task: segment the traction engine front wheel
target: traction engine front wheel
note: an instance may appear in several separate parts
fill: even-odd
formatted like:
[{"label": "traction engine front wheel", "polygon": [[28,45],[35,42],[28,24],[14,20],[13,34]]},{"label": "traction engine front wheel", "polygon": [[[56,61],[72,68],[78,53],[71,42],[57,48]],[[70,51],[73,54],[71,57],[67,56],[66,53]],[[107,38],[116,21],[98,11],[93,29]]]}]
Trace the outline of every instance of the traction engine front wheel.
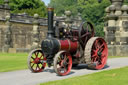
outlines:
[{"label": "traction engine front wheel", "polygon": [[36,73],[37,72],[42,72],[44,69],[46,65],[46,57],[44,57],[44,55],[42,51],[38,49],[34,49],[36,50],[32,50],[29,55],[28,58],[28,67],[31,71]]},{"label": "traction engine front wheel", "polygon": [[54,58],[54,69],[57,74],[61,76],[65,76],[65,75],[69,74],[70,71],[72,67],[72,58],[70,54],[65,51],[61,51],[57,53]]}]

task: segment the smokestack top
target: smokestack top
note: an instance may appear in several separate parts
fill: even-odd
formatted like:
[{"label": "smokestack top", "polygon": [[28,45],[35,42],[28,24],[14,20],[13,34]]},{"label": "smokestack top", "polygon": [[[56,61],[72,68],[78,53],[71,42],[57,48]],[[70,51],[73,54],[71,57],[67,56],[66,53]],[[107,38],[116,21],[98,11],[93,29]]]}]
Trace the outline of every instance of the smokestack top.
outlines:
[{"label": "smokestack top", "polygon": [[54,8],[50,7],[48,7],[47,10],[50,11],[54,11]]}]

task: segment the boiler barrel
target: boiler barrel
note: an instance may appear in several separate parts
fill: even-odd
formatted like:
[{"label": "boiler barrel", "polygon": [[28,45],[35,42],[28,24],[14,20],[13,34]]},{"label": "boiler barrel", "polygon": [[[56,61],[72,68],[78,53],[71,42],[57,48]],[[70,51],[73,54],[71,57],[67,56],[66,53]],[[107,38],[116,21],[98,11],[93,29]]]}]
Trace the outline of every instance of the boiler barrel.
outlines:
[{"label": "boiler barrel", "polygon": [[55,38],[51,38],[53,39],[47,39],[43,40],[41,45],[42,51],[46,54],[50,55],[51,54],[55,54],[61,50],[63,50],[71,52],[76,52],[79,46],[79,43],[76,41],[74,42],[68,39],[63,40],[59,40]]},{"label": "boiler barrel", "polygon": [[78,42],[74,42],[68,39],[64,40],[59,40],[60,48],[60,50],[64,50],[72,52],[76,52],[78,48],[79,45]]}]

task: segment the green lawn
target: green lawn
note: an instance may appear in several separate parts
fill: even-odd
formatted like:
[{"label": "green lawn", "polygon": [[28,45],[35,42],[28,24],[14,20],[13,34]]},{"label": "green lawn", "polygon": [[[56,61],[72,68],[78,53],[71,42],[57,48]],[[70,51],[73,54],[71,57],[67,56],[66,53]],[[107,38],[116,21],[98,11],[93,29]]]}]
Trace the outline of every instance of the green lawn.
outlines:
[{"label": "green lawn", "polygon": [[[121,58],[121,56],[108,56],[108,58]],[[122,56],[124,57],[128,57],[128,56]]]},{"label": "green lawn", "polygon": [[100,72],[87,75],[76,77],[66,79],[62,80],[54,81],[41,84],[39,85],[128,85],[128,67],[123,67],[125,68],[121,68],[112,70],[104,71]]},{"label": "green lawn", "polygon": [[18,53],[12,54],[14,53],[0,53],[0,72],[5,72],[15,70],[26,69],[27,67],[27,58],[28,54],[26,53]]}]

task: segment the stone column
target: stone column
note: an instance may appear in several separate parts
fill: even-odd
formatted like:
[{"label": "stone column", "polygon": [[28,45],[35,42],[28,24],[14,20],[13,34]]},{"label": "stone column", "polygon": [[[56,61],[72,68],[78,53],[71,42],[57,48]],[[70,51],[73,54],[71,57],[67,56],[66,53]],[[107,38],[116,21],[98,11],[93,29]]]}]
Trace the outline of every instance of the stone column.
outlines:
[{"label": "stone column", "polygon": [[34,49],[39,48],[39,40],[40,42],[39,33],[40,35],[39,30],[39,24],[38,20],[39,16],[38,14],[34,14],[33,28],[33,33],[32,31],[33,38],[32,39],[33,43],[32,44],[32,48],[30,49]]},{"label": "stone column", "polygon": [[10,9],[9,4],[9,0],[4,0],[4,3],[5,15],[10,15]]},{"label": "stone column", "polygon": [[[125,0],[110,0],[112,4],[113,5],[109,6],[109,11],[108,8],[106,10],[107,16],[106,14],[107,19],[106,17],[106,22],[108,22],[108,24],[104,27],[107,29],[103,29],[106,31],[105,37],[106,36],[108,44],[108,48],[109,56],[127,56],[128,54],[127,50],[128,52],[128,7],[127,5],[123,5],[123,1]],[[110,9],[110,14],[107,12],[109,12]],[[114,44],[113,42],[114,40]]]},{"label": "stone column", "polygon": [[69,30],[70,27],[72,22],[71,17],[71,11],[65,11],[65,13],[66,17],[65,22],[67,26],[67,30]]},{"label": "stone column", "polygon": [[82,22],[81,14],[79,13],[78,12],[78,17],[77,18],[78,22],[76,23],[78,27],[79,27]]},{"label": "stone column", "polygon": [[123,5],[121,9],[123,14],[121,15],[123,16],[119,16],[119,20],[117,21],[119,21],[118,25],[120,26],[120,32],[119,30],[120,35],[116,34],[117,37],[120,37],[120,44],[123,45],[127,45],[128,43],[128,12],[127,14],[128,10],[128,6],[127,5]]},{"label": "stone column", "polygon": [[113,6],[114,4],[116,8],[115,15],[117,15],[118,16],[122,14],[121,9],[122,3],[123,5],[124,0],[110,0]]},{"label": "stone column", "polygon": [[107,22],[108,20],[106,30],[107,31],[106,38],[107,41],[109,45],[114,44],[115,44],[115,38],[116,24],[117,16],[115,14],[115,9],[116,11],[115,5],[111,5],[109,8],[110,13],[107,17]]},{"label": "stone column", "polygon": [[10,16],[8,16],[10,15],[6,16],[6,24],[5,22],[6,26],[5,31],[4,41],[3,52],[8,52],[10,47],[11,47],[12,40],[11,37],[11,29]]},{"label": "stone column", "polygon": [[105,23],[104,21],[104,27],[105,39],[107,43],[108,30],[107,32],[108,22],[108,17],[110,13],[110,10],[108,6],[105,10],[106,14],[106,17],[104,19]]}]

